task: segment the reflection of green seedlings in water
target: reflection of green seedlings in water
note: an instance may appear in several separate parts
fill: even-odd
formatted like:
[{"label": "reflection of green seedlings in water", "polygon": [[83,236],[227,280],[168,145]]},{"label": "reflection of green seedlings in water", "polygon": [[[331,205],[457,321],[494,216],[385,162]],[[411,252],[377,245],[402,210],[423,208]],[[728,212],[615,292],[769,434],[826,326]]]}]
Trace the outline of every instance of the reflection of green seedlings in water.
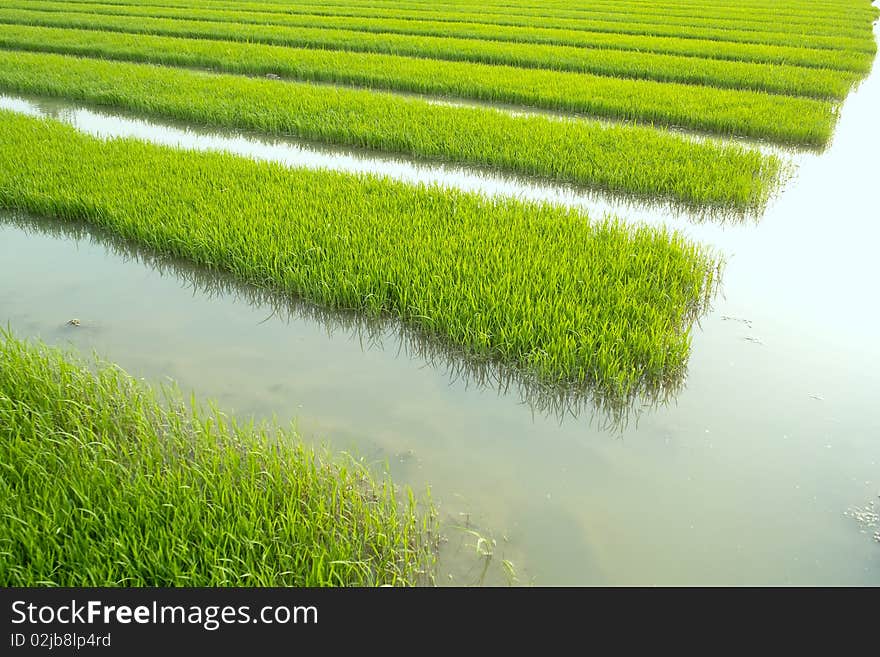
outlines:
[{"label": "reflection of green seedlings in water", "polygon": [[436,525],[430,501],[420,511],[411,490],[403,500],[389,480],[376,479],[354,461],[335,458],[303,446],[296,434],[273,425],[240,423],[217,410],[186,402],[176,389],[164,388],[158,394],[108,363],[87,364],[53,349],[20,341],[3,331],[0,340],[0,458],[5,470],[0,480],[5,519],[0,525],[0,586],[265,586],[408,585],[433,582],[436,555]]},{"label": "reflection of green seedlings in water", "polygon": [[[514,115],[488,108],[457,107],[377,92],[213,74],[198,71],[43,54],[0,51],[0,89],[69,99],[208,126],[256,131],[268,135],[282,135],[346,146],[367,148],[427,159],[489,168],[602,190],[741,211],[761,209],[776,189],[781,173],[781,158],[737,145],[695,140],[672,132],[642,126],[602,123],[586,120],[565,120],[539,115]],[[797,126],[810,126],[810,108],[799,108]],[[776,113],[766,107],[755,116]],[[801,102],[823,105],[815,100],[791,99]],[[773,129],[786,125],[780,116]]]},{"label": "reflection of green seedlings in water", "polygon": [[454,531],[460,532],[470,540],[462,546],[466,552],[463,556],[463,561],[466,563],[475,558],[477,562],[466,574],[473,577],[469,584],[479,586],[487,584],[491,566],[496,563],[500,575],[508,586],[514,586],[519,580],[514,562],[497,554],[498,546],[496,539],[486,535],[471,527],[469,522],[464,526],[453,526],[449,528]]},{"label": "reflection of green seedlings in water", "polygon": [[322,171],[295,170],[222,154],[189,152],[126,140],[101,141],[53,121],[0,113],[4,138],[0,144],[0,206],[69,219],[82,219],[154,249],[236,275],[241,281],[309,299],[328,308],[356,310],[369,317],[396,318],[471,355],[519,369],[546,385],[593,387],[602,397],[624,402],[641,390],[656,390],[682,379],[689,353],[691,325],[709,304],[717,282],[719,262],[707,248],[690,242],[677,232],[608,220],[591,223],[583,213],[547,205],[485,199],[479,196]]}]

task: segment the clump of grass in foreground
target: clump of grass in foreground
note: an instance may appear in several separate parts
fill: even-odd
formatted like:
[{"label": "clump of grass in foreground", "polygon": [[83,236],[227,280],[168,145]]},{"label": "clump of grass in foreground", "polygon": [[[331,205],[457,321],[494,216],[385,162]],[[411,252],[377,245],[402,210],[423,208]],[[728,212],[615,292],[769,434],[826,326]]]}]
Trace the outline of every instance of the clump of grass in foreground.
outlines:
[{"label": "clump of grass in foreground", "polygon": [[38,120],[0,112],[0,206],[42,215],[83,220],[158,251],[233,274],[247,282],[293,294],[331,308],[356,310],[375,317],[391,316],[470,353],[515,367],[548,384],[590,384],[606,395],[622,398],[644,385],[658,387],[682,376],[689,352],[691,322],[704,309],[715,282],[717,263],[704,247],[691,243],[678,233],[647,226],[628,226],[612,220],[591,223],[581,212],[548,205],[534,205],[333,172],[296,170],[217,153],[195,153],[128,140],[101,141],[52,120]]},{"label": "clump of grass in foreground", "polygon": [[642,126],[604,125],[590,121],[554,119],[542,116],[513,116],[496,110],[445,106],[387,94],[245,78],[150,66],[40,54],[0,52],[0,89],[73,99],[207,125],[253,130],[272,135],[281,134],[345,145],[494,168],[621,193],[653,197],[721,209],[760,210],[778,184],[782,166],[779,158],[737,145],[697,142],[679,135]]},{"label": "clump of grass in foreground", "polygon": [[0,492],[5,520],[0,525],[0,586],[323,586],[427,583],[434,564],[433,510],[419,511],[412,494],[401,504],[390,481],[376,481],[357,462],[327,459],[301,444],[296,434],[270,426],[243,425],[215,410],[194,410],[173,390],[165,388],[161,396],[115,367],[99,362],[96,369],[59,351],[21,341],[0,330]]}]

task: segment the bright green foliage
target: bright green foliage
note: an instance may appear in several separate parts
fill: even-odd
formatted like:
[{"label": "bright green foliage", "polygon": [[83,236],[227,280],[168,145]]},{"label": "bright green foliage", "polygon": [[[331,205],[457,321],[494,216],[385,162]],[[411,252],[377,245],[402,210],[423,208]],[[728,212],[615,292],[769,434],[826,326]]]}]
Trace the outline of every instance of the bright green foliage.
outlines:
[{"label": "bright green foliage", "polygon": [[[170,102],[188,109],[175,110],[180,118],[215,117],[211,122],[223,124],[216,116],[224,113],[227,121],[255,121],[254,117],[268,111],[275,115],[276,128],[264,125],[271,133],[289,129],[280,121],[297,113],[295,107],[312,102],[325,102],[337,98],[357,103],[358,109],[349,116],[321,116],[321,122],[350,125],[361,121],[361,111],[375,116],[391,107],[430,114],[426,100],[404,99],[371,92],[257,81],[227,76],[209,76],[189,71],[77,59],[49,54],[0,51],[0,83],[6,90],[64,96],[85,100],[100,94],[105,103],[131,108],[133,103],[157,106]],[[571,88],[561,79],[558,86],[528,89],[529,71],[522,71],[524,78],[510,95],[521,93],[528,98],[544,98],[546,105],[556,104],[595,115],[653,123],[809,145],[823,145],[829,138],[838,113],[835,105],[818,100],[636,80],[580,76],[585,96],[571,97]],[[404,133],[399,123],[383,123],[370,129],[393,131],[398,141],[418,140],[422,135]],[[210,85],[221,98],[197,96]],[[241,108],[241,100],[254,93],[251,108]],[[445,137],[438,127],[432,131],[431,140]],[[470,110],[491,121],[486,110]],[[490,96],[499,82],[495,81],[486,92]],[[316,121],[304,115],[300,120]],[[444,116],[438,109],[433,116]],[[446,108],[460,113],[460,108]],[[270,100],[268,107],[260,106]]]},{"label": "bright green foliage", "polygon": [[[626,17],[639,22],[647,22],[668,17],[712,19],[713,24],[724,25],[731,21],[744,21],[750,24],[770,23],[775,31],[791,24],[819,24],[858,26],[862,21],[878,15],[869,0],[738,0],[653,0],[649,3],[642,0],[594,0],[575,2],[568,0],[543,0],[537,7],[534,0],[487,0],[480,3],[479,12],[473,12],[473,0],[373,0],[368,4],[358,0],[298,0],[294,3],[284,0],[150,0],[150,7],[209,7],[213,9],[232,9],[256,13],[294,13],[430,18],[436,20],[465,13],[481,18],[479,22],[496,23],[512,16],[550,18],[554,17],[581,18],[617,16],[616,21]],[[107,0],[105,4],[128,6],[145,4],[140,0]],[[66,0],[66,4],[76,6],[95,4],[96,0]]]},{"label": "bright green foliage", "polygon": [[42,215],[84,220],[153,249],[234,274],[245,282],[294,294],[332,308],[357,310],[368,316],[391,316],[468,354],[506,364],[547,384],[588,385],[609,399],[623,398],[642,388],[659,388],[681,378],[689,353],[691,321],[705,308],[717,275],[717,261],[702,247],[692,244],[677,233],[646,226],[630,226],[609,220],[593,223],[578,212],[548,205],[540,206],[321,171],[299,171],[222,154],[185,152],[129,140],[100,141],[59,123],[3,113],[0,147],[0,206]]},{"label": "bright green foliage", "polygon": [[[560,2],[523,3],[507,0],[496,2],[481,2],[477,11],[471,1],[426,2],[391,0],[372,1],[368,4],[353,0],[298,0],[295,4],[288,2],[236,2],[221,0],[150,0],[151,7],[177,7],[236,11],[253,15],[270,14],[307,14],[337,16],[356,16],[457,22],[464,21],[503,25],[534,24],[539,17],[543,22],[556,24],[556,20],[575,21],[574,25],[583,25],[584,21],[595,20],[646,24],[707,26],[722,29],[743,29],[751,31],[796,32],[808,29],[815,34],[862,34],[866,23],[876,16],[876,10],[868,0],[857,0],[829,3],[810,2],[800,6],[795,1],[771,2],[760,0],[752,2],[655,1],[648,3],[643,1],[625,2],[614,0],[601,0],[584,3]],[[65,4],[74,7],[94,4],[96,0],[68,0]],[[139,0],[113,0],[113,4],[128,7],[141,4]]]},{"label": "bright green foliage", "polygon": [[516,116],[494,110],[452,107],[387,94],[202,73],[193,71],[38,54],[0,52],[0,89],[69,98],[210,125],[248,129],[419,156],[425,158],[481,165],[619,192],[665,197],[691,203],[738,209],[760,209],[775,186],[781,166],[779,159],[737,146],[722,146],[644,127],[602,125],[596,122],[556,119],[543,116]]},{"label": "bright green foliage", "polygon": [[[239,73],[278,73],[291,78],[342,83],[494,101],[520,102],[550,108],[577,108],[577,98],[587,98],[594,92],[592,79],[571,72],[420,58],[339,50],[327,51],[248,43],[33,26],[6,25],[0,33],[0,47],[207,68]],[[593,50],[582,70],[600,75],[708,85],[721,88],[746,89],[812,97],[844,98],[861,75],[855,72],[746,62],[735,62],[692,57],[613,50]],[[568,89],[568,94],[560,95],[558,89]]]},{"label": "bright green foliage", "polygon": [[[785,7],[747,7],[743,9],[752,31],[787,30],[800,34],[846,34],[860,38],[859,49],[848,54],[840,50],[830,53],[826,49],[806,48],[801,40],[794,46],[769,46],[765,44],[741,43],[714,38],[672,37],[620,33],[620,24],[608,32],[589,31],[579,20],[586,14],[580,10],[571,13],[566,23],[560,23],[553,18],[560,14],[543,4],[541,8],[487,7],[482,3],[477,13],[470,4],[463,13],[453,5],[432,3],[415,10],[406,9],[407,4],[395,2],[383,7],[373,3],[298,3],[294,6],[273,4],[212,2],[193,8],[190,1],[153,0],[146,9],[127,2],[102,5],[102,12],[164,14],[168,7],[184,7],[188,11],[209,9],[218,18],[223,10],[235,10],[227,16],[252,22],[274,21],[280,16],[288,16],[287,21],[322,21],[348,17],[404,19],[409,29],[437,35],[526,43],[537,43],[682,54],[704,57],[748,61],[794,63],[810,66],[852,69],[864,73],[869,70],[873,49],[870,24],[876,14],[876,8],[867,7],[867,13],[849,9],[833,14],[812,12],[806,15],[788,14]],[[616,20],[632,24],[643,20],[652,21],[669,11],[668,23],[682,22],[682,11],[640,3],[638,7],[627,9],[620,5],[614,7]],[[734,5],[727,3],[723,6],[691,8],[702,12],[712,26],[722,28],[727,24],[724,17]],[[93,3],[67,2],[56,6],[80,11]],[[379,31],[388,22],[380,22],[373,28]],[[358,24],[362,31],[370,26],[363,22]],[[49,3],[40,3],[40,9],[47,7]]]},{"label": "bright green foliage", "polygon": [[[149,0],[6,1],[0,13],[0,90],[59,97],[207,125],[246,129],[506,170],[605,190],[729,209],[759,211],[778,182],[781,161],[752,150],[676,135],[654,124],[808,146],[827,145],[837,117],[837,103],[870,68],[876,48],[871,26],[879,12],[865,0],[488,0],[337,0]],[[331,172],[296,170],[219,153],[195,153],[128,140],[99,140],[54,121],[0,113],[0,207],[89,224],[144,249],[231,274],[243,283],[363,317],[393,318],[442,349],[516,372],[552,391],[584,388],[612,406],[680,384],[688,361],[691,327],[710,301],[721,266],[716,255],[671,230],[589,218],[577,211]],[[92,365],[0,331],[0,586],[406,585],[431,581],[436,543],[433,509],[397,499],[395,487],[358,466],[305,448],[293,431],[238,422],[165,389],[158,394],[107,363]],[[327,82],[572,112],[625,121],[627,125],[459,107],[388,94],[302,83]],[[162,67],[156,64],[285,77],[301,82],[273,81]]]},{"label": "bright green foliage", "polygon": [[874,41],[865,41],[865,48],[857,50],[836,50],[809,48],[800,42],[790,45],[741,43],[691,37],[632,35],[615,32],[599,33],[578,32],[561,46],[542,40],[539,32],[534,39],[517,39],[517,42],[462,38],[362,32],[336,29],[295,27],[142,17],[0,9],[0,22],[212,39],[242,41],[286,46],[381,53],[532,67],[587,71],[597,56],[596,49],[631,50],[731,60],[784,64],[867,72],[873,55]]},{"label": "bright green foliage", "polygon": [[[693,3],[569,6],[490,5],[485,12],[460,13],[463,4],[399,3],[303,3],[294,7],[273,3],[194,3],[166,0],[144,6],[126,2],[44,2],[37,6],[19,0],[0,10],[0,21],[10,26],[0,40],[2,47],[201,67],[248,74],[266,72],[296,79],[331,82],[513,104],[808,146],[825,146],[830,139],[837,116],[837,103],[870,67],[876,48],[870,24],[877,11],[858,0],[811,6],[785,3],[774,10],[777,21],[751,4],[733,8],[722,3],[704,7]],[[387,13],[396,8],[416,11],[396,17]],[[85,29],[28,30],[26,26]],[[512,16],[526,22],[521,25],[508,24]]]},{"label": "bright green foliage", "polygon": [[[587,14],[574,19],[522,15],[519,19],[502,18],[502,25],[483,25],[481,13],[443,13],[440,20],[420,20],[412,17],[398,18],[387,16],[379,18],[341,15],[325,9],[320,15],[272,13],[254,14],[246,11],[206,9],[199,5],[180,9],[53,2],[42,2],[38,5],[19,2],[10,6],[24,7],[41,12],[62,12],[74,20],[87,13],[97,16],[138,16],[147,20],[147,25],[161,30],[163,17],[187,23],[191,20],[232,24],[239,34],[268,35],[266,29],[254,31],[257,26],[271,27],[290,38],[313,34],[312,28],[332,30],[338,38],[342,30],[377,34],[398,48],[418,42],[405,36],[461,37],[491,40],[499,35],[521,35],[527,38],[502,40],[528,41],[531,34],[549,36],[555,29],[563,33],[557,38],[578,38],[565,32],[607,33],[640,36],[686,38],[720,42],[785,46],[823,50],[874,53],[876,49],[868,22],[864,21],[850,28],[818,26],[818,33],[813,32],[811,25],[766,24],[741,21],[718,25],[715,19],[645,16],[638,12],[616,15],[613,20],[595,20]],[[540,22],[541,29],[535,32],[535,22]],[[11,11],[10,16],[19,16],[20,12]],[[362,43],[372,43],[374,39],[365,39]]]},{"label": "bright green foliage", "polygon": [[[644,53],[662,53],[734,61],[783,64],[854,71],[864,74],[870,70],[872,58],[870,46],[858,51],[830,50],[790,46],[744,43],[687,37],[668,37],[573,30],[564,31],[535,26],[535,19],[526,17],[521,25],[471,25],[467,31],[459,30],[459,37],[519,43],[524,46],[513,50],[493,50],[494,56],[506,57],[510,62],[511,52],[535,63],[535,52],[526,46],[537,44],[551,44],[598,50],[620,50]],[[28,13],[12,11],[0,14],[2,20],[35,24],[89,27],[91,16],[85,15],[62,18],[46,13]],[[571,65],[579,60],[558,56],[564,53],[575,55],[576,51],[556,50],[549,51],[557,57],[541,60],[544,66],[557,67],[559,59]],[[110,24],[114,30],[142,32],[134,21],[114,21]],[[189,25],[201,28],[198,34],[201,38],[222,38],[228,40],[236,37],[213,35],[207,23]],[[168,32],[170,22],[163,22],[161,29],[155,23],[151,31],[180,35],[182,31]],[[436,57],[440,52],[461,60],[463,53],[454,48],[434,52]],[[596,53],[581,53],[581,61],[589,61]],[[478,44],[471,43],[466,52],[480,52]],[[335,7],[321,8],[322,13],[333,12]],[[484,48],[480,55],[482,62],[488,56]],[[259,40],[255,34],[250,34],[251,40]],[[346,47],[353,48],[350,42],[346,40]],[[870,21],[862,20],[862,25],[868,25]],[[227,28],[226,35],[235,33]],[[328,40],[324,39],[319,43],[326,44]],[[273,37],[279,36],[275,30]],[[450,36],[447,31],[442,36]]]},{"label": "bright green foliage", "polygon": [[429,582],[434,563],[432,510],[419,511],[411,494],[401,503],[390,481],[378,481],[353,459],[332,459],[304,446],[294,432],[267,425],[240,424],[219,411],[194,408],[169,388],[158,394],[111,365],[98,362],[97,368],[44,346],[26,343],[0,331],[0,489],[4,518],[0,526],[0,586],[287,586],[406,585]]}]

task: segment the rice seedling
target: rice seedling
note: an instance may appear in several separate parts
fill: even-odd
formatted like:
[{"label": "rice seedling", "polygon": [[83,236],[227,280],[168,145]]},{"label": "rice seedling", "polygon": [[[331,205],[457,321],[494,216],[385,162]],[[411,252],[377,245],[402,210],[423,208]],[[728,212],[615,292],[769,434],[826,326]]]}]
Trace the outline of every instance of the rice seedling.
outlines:
[{"label": "rice seedling", "polygon": [[[539,28],[534,17],[524,17],[518,21],[508,20],[509,7],[501,26],[481,13],[479,21],[466,27],[472,32],[461,32],[461,26],[454,25],[455,36],[515,41],[523,43],[543,43],[581,47],[673,54],[705,58],[764,63],[777,63],[856,71],[864,74],[870,71],[871,53],[846,53],[838,50],[832,59],[827,51],[800,47],[742,44],[704,39],[631,35],[608,32],[589,32],[546,27],[547,19],[541,19]],[[317,16],[340,15],[381,15],[397,18],[401,13],[400,8],[380,9],[359,4],[355,7],[333,5],[303,6],[298,3],[302,10]],[[852,17],[861,25],[870,25],[875,15]],[[270,5],[276,10],[289,13],[299,11],[289,6]],[[809,19],[813,27],[830,19],[826,16],[814,17]],[[431,19],[437,21],[445,18],[432,9],[428,11]],[[241,4],[222,3],[221,8],[241,9]],[[448,25],[442,36],[453,36]],[[188,7],[192,3],[185,2],[174,5]],[[781,15],[773,15],[776,22],[783,20]],[[129,3],[121,3],[126,10],[132,8]],[[264,5],[249,3],[248,7],[259,7]]]},{"label": "rice seedling", "polygon": [[[337,113],[354,102],[371,116],[399,119],[401,114],[431,115],[432,121],[445,117],[489,117],[490,109],[456,108],[373,92],[254,80],[133,64],[8,51],[0,53],[0,85],[6,90],[98,101],[109,105],[154,111],[204,122],[309,136],[327,135],[332,142],[371,145],[371,138],[352,138],[344,134],[357,126],[359,132],[390,132],[387,142],[403,144],[427,137],[424,133],[402,133],[397,122],[369,125],[359,115]],[[724,135],[737,135],[806,146],[823,146],[830,138],[837,115],[837,104],[819,100],[653,82],[582,76],[581,89],[587,94],[573,99],[569,88],[544,89],[531,93],[558,97],[558,102],[592,115],[698,130]],[[575,124],[543,117],[508,117],[544,121],[555,131],[568,132]],[[319,117],[300,114],[298,107],[316,110],[315,103],[334,106],[334,112]],[[552,163],[554,169],[564,165],[578,151],[572,151]],[[442,127],[435,127],[429,143],[442,142]],[[219,94],[200,97],[194,89],[211,87]],[[528,160],[516,158],[510,166],[529,168]],[[441,155],[446,146],[431,146],[439,152],[419,155]],[[249,109],[241,106],[253,94]],[[492,157],[503,160],[503,154],[495,153]],[[399,146],[391,151],[408,150]],[[501,111],[494,115],[499,122]]]},{"label": "rice seedling", "polygon": [[[568,87],[570,98],[589,93],[581,90],[585,83],[583,77],[574,73],[539,69],[528,71],[506,66],[343,51],[324,51],[228,41],[220,41],[34,26],[8,25],[0,33],[0,48],[92,56],[106,58],[207,68],[229,72],[281,74],[290,78],[315,80],[425,93],[454,94],[460,97],[511,99],[549,88]],[[724,88],[755,90],[823,98],[844,99],[860,75],[854,72],[642,53],[600,50],[587,62],[590,72],[602,75],[706,85]],[[544,91],[545,103],[553,102]]]},{"label": "rice seedling", "polygon": [[[860,19],[844,22],[811,18],[792,18],[787,21],[760,19],[750,17],[688,16],[678,12],[666,13],[651,12],[650,8],[642,8],[638,11],[601,11],[569,17],[545,14],[537,16],[508,11],[502,14],[491,14],[501,22],[489,21],[485,12],[462,12],[440,8],[432,12],[411,14],[401,7],[395,14],[387,10],[383,16],[365,15],[355,7],[325,7],[319,12],[314,12],[307,6],[298,5],[283,11],[279,7],[240,5],[232,7],[221,7],[201,4],[182,7],[163,5],[120,5],[101,2],[40,2],[40,11],[77,11],[115,15],[140,15],[161,18],[186,18],[264,24],[332,27],[346,29],[360,29],[369,31],[418,34],[429,29],[437,30],[444,25],[449,33],[461,28],[482,27],[494,28],[496,34],[506,34],[501,28],[532,26],[539,17],[543,27],[560,30],[588,31],[623,23],[627,27],[689,27],[738,32],[781,34],[802,34],[806,28],[811,36],[820,35],[871,41],[870,20]],[[13,8],[33,8],[33,3],[19,1],[8,4]]]},{"label": "rice seedling", "polygon": [[[719,22],[717,18],[694,18],[646,16],[638,11],[608,16],[581,16],[577,18],[564,18],[540,16],[542,25],[549,28],[636,35],[696,38],[710,40],[826,49],[874,52],[874,44],[869,21],[849,28],[826,26],[818,21],[809,26],[803,24],[790,26],[783,22],[773,24],[738,21]],[[318,16],[299,13],[265,13],[256,15],[246,10],[221,10],[196,6],[183,9],[108,5],[104,3],[79,3],[51,2],[40,4],[39,11],[86,12],[96,14],[139,16],[158,18],[190,19],[284,26],[314,27],[401,34],[426,34],[459,36],[458,31],[472,29],[473,24],[485,20],[479,11],[462,14],[443,12],[443,20],[437,21],[432,18],[347,16],[328,11]],[[536,22],[537,16],[523,16],[527,24]],[[13,7],[33,8],[32,4],[18,2]]]},{"label": "rice seedling", "polygon": [[591,222],[581,213],[554,206],[526,204],[331,172],[294,170],[217,153],[194,153],[127,140],[101,141],[59,123],[2,113],[0,123],[0,206],[63,219],[82,220],[157,251],[235,275],[244,282],[288,293],[336,309],[352,309],[367,316],[396,318],[407,326],[450,343],[468,354],[505,363],[550,385],[588,385],[609,398],[624,398],[642,389],[659,388],[682,377],[689,352],[691,322],[705,309],[717,280],[718,258],[674,231],[644,226],[628,226],[613,219]]},{"label": "rice seedling", "polygon": [[[820,20],[829,24],[848,24],[857,23],[866,16],[874,16],[874,9],[867,0],[826,3],[810,2],[806,4],[792,1],[770,5],[765,2],[682,2],[666,1],[644,2],[619,2],[612,0],[598,0],[585,5],[557,2],[542,2],[540,7],[527,3],[506,0],[502,2],[484,2],[480,6],[484,23],[512,15],[546,18],[559,17],[576,18],[595,15],[669,16],[714,18],[718,22],[733,20],[778,23],[807,22]],[[435,17],[438,21],[445,16],[473,9],[472,3],[449,0],[427,4],[416,1],[380,0],[368,4],[343,0],[327,2],[320,0],[301,0],[295,4],[253,0],[238,2],[230,0],[150,0],[149,5],[157,7],[209,7],[217,9],[245,9],[249,12],[317,13],[321,12],[343,15],[391,16]],[[139,0],[113,0],[102,3],[122,6],[143,5]],[[69,5],[96,4],[96,0],[65,0]]]},{"label": "rice seedling", "polygon": [[409,495],[401,495],[389,480],[373,477],[356,459],[332,455],[304,446],[295,430],[240,422],[211,406],[206,408],[169,387],[154,390],[106,362],[88,362],[41,344],[23,341],[0,329],[0,495],[4,501],[5,520],[0,526],[0,586],[327,586],[429,583],[434,567],[435,513]]},{"label": "rice seedling", "polygon": [[[387,1],[363,3],[338,0],[333,2],[318,2],[310,0],[292,6],[286,3],[248,1],[244,4],[213,0],[197,5],[223,9],[246,8],[250,12],[325,13],[334,15],[403,16],[441,20],[447,16],[473,15],[483,22],[503,21],[511,17],[534,19],[566,18],[571,19],[598,17],[619,20],[624,16],[642,22],[673,17],[712,20],[712,25],[723,25],[735,20],[751,25],[755,23],[771,23],[776,31],[792,24],[857,25],[866,17],[874,16],[874,9],[867,0],[855,0],[851,2],[838,2],[827,5],[812,3],[805,5],[793,2],[777,3],[684,2],[592,2],[587,5],[542,2],[539,8],[532,3],[510,2],[496,2],[480,3],[480,13],[473,12],[473,4],[466,2],[448,2],[431,3]],[[150,5],[166,7],[193,7],[193,2],[189,0],[152,0]],[[133,0],[114,0],[113,4],[122,5],[140,4]],[[67,0],[71,4],[92,3],[96,0]]]},{"label": "rice seedling", "polygon": [[542,116],[515,116],[494,110],[443,106],[379,93],[201,73],[192,71],[39,54],[0,52],[0,89],[73,99],[208,125],[246,129],[406,154],[419,157],[492,167],[616,192],[664,198],[721,209],[754,210],[763,206],[780,176],[781,160],[743,147],[694,142],[682,136],[643,127],[603,125],[585,121],[564,121]]},{"label": "rice seedling", "polygon": [[[729,26],[751,29],[763,28],[767,31],[795,31],[797,25],[815,29],[819,34],[830,33],[836,28],[855,31],[862,27],[864,19],[874,15],[864,0],[858,0],[845,6],[841,3],[828,12],[814,6],[800,10],[790,3],[769,5],[765,3],[748,6],[737,3],[678,4],[674,3],[592,3],[582,6],[542,4],[539,8],[519,3],[481,3],[479,13],[473,12],[473,5],[466,3],[433,3],[428,8],[422,3],[371,3],[366,7],[362,3],[340,2],[327,3],[299,2],[295,6],[249,2],[245,6],[248,12],[275,12],[422,18],[434,20],[471,20],[488,23],[507,24],[513,20],[534,22],[537,18],[546,22],[559,18],[575,21],[581,19],[672,23],[673,17],[681,24],[721,27]],[[192,2],[152,1],[153,6],[192,6]],[[207,5],[219,9],[242,8],[242,5],[210,1]],[[74,5],[94,0],[75,0]],[[131,1],[117,4],[130,5]]]},{"label": "rice seedling", "polygon": [[791,45],[736,42],[707,38],[628,34],[624,32],[577,32],[581,37],[565,46],[525,39],[523,34],[517,34],[517,42],[491,41],[478,38],[464,38],[383,33],[316,27],[292,27],[199,20],[153,18],[146,16],[120,16],[92,14],[85,12],[57,12],[34,10],[0,9],[0,23],[25,24],[249,42],[285,46],[405,55],[460,61],[469,61],[561,70],[586,71],[596,48],[633,50],[666,54],[693,55],[710,58],[796,65],[867,72],[875,49],[873,39],[861,42],[861,47],[849,49],[811,48],[799,41]]}]

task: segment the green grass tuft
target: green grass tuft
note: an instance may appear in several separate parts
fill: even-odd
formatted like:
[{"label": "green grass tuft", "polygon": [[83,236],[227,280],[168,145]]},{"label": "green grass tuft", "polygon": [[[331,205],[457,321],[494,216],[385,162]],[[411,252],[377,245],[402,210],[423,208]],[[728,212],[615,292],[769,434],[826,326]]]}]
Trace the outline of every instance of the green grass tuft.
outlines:
[{"label": "green grass tuft", "polygon": [[4,519],[0,526],[0,586],[335,586],[428,583],[434,567],[433,510],[419,511],[412,495],[399,497],[390,481],[378,481],[353,459],[330,458],[304,446],[295,433],[269,425],[242,424],[215,409],[192,408],[173,388],[156,392],[108,363],[88,364],[43,345],[24,342],[0,330],[0,488]]}]

